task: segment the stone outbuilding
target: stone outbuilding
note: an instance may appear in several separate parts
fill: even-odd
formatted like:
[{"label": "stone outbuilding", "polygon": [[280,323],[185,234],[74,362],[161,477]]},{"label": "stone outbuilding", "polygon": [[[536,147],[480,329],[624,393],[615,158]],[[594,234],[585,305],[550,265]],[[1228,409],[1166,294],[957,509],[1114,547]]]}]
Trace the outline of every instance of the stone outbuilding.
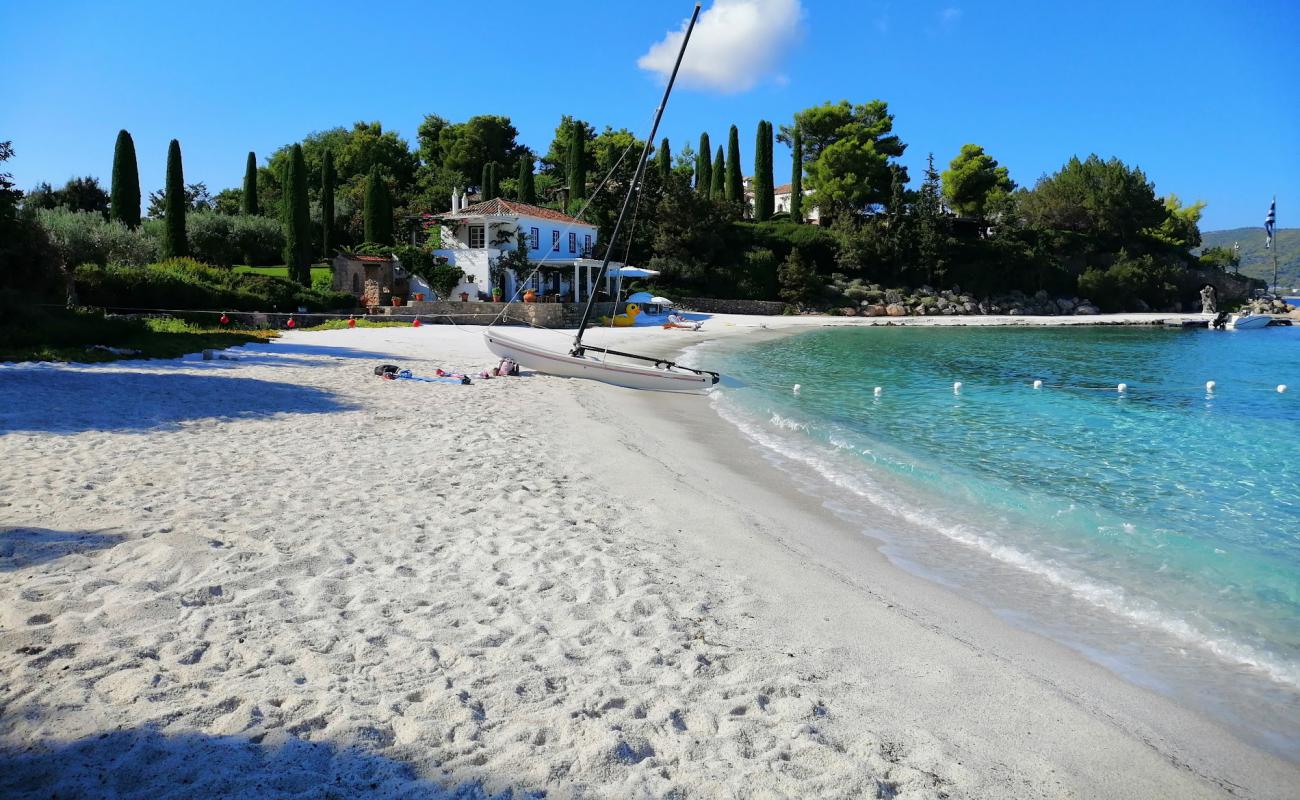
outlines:
[{"label": "stone outbuilding", "polygon": [[350,293],[359,299],[359,305],[368,307],[388,305],[397,288],[398,276],[397,262],[390,257],[352,254],[338,254],[333,261],[333,290]]}]

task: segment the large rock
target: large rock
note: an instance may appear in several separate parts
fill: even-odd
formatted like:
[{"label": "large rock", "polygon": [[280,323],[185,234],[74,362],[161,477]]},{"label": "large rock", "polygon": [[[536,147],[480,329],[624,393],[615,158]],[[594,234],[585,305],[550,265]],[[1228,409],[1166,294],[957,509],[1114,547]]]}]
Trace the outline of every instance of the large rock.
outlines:
[{"label": "large rock", "polygon": [[908,315],[908,311],[904,306],[899,303],[891,303],[886,306],[886,314],[891,317],[902,317]]},{"label": "large rock", "polygon": [[1011,316],[1019,316],[1024,314],[1024,312],[1021,308],[1017,307],[1012,307],[1007,313]]},{"label": "large rock", "polygon": [[846,306],[838,309],[841,316],[858,316],[858,309],[850,306]]},{"label": "large rock", "polygon": [[862,316],[875,317],[886,316],[888,313],[886,306],[882,304],[874,304],[866,306],[862,310]]},{"label": "large rock", "polygon": [[1100,309],[1093,305],[1085,301],[1076,308],[1074,313],[1077,315],[1096,315],[1100,313]]},{"label": "large rock", "polygon": [[1056,304],[1061,313],[1069,314],[1074,310],[1075,304],[1072,300],[1064,298],[1058,298]]}]

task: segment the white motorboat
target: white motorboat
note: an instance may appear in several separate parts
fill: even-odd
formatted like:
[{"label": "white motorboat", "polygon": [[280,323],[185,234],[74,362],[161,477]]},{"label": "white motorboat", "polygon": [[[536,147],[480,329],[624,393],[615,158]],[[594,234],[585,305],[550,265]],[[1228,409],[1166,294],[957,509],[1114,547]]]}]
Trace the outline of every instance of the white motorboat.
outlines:
[{"label": "white motorboat", "polygon": [[[649,357],[615,351],[583,344],[576,354],[559,352],[502,333],[494,328],[483,333],[488,348],[497,356],[511,359],[522,366],[542,373],[561,377],[586,378],[635,389],[676,392],[705,392],[719,381],[718,373],[684,367],[667,360],[656,360]],[[645,360],[648,364],[625,363],[623,359]]]},{"label": "white motorboat", "polygon": [[1268,326],[1273,320],[1273,316],[1266,314],[1240,314],[1231,316],[1226,325],[1227,329],[1240,330],[1250,330],[1264,328]]}]

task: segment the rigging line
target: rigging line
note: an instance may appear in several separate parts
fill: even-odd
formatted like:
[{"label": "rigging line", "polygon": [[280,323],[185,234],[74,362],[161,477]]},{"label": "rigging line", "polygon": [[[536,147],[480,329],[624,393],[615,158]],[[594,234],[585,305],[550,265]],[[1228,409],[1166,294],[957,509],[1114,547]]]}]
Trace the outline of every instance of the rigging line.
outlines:
[{"label": "rigging line", "polygon": [[[636,143],[634,138],[605,176],[575,216],[577,220],[582,220],[589,207],[600,193]],[[506,303],[507,307],[518,299],[522,293],[520,288],[528,283],[540,270],[543,264],[539,262],[523,281],[517,281],[516,290]],[[557,252],[559,245],[558,241],[553,241],[552,245],[542,257],[541,262],[545,261],[551,254]],[[500,311],[500,316],[504,316],[506,309]],[[499,319],[488,325],[490,329]]]},{"label": "rigging line", "polygon": [[[654,122],[638,160],[629,192],[624,198],[611,237],[611,242],[616,241],[618,233],[622,225],[631,196],[631,191],[640,181],[645,168],[647,158],[672,91],[692,33],[700,15],[701,3],[697,2],[683,36],[682,43],[661,100],[656,110]],[[571,351],[574,356],[581,355],[583,331],[590,319],[594,304],[594,296],[589,296]],[[611,254],[608,248],[605,257],[597,274],[596,284],[607,274]]]}]

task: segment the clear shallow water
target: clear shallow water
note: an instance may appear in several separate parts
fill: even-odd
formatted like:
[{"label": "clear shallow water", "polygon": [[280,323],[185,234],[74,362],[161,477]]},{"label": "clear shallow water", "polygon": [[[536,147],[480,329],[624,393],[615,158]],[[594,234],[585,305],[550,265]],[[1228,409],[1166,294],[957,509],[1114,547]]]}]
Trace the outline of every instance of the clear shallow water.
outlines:
[{"label": "clear shallow water", "polygon": [[903,565],[968,591],[1010,620],[1059,639],[1129,678],[1215,715],[1256,743],[1300,761],[1300,328],[1231,332],[1094,327],[1069,329],[834,328],[756,344],[704,346],[691,356],[732,379],[713,397],[716,410],[757,443],[802,486],[885,542],[887,553]]}]

